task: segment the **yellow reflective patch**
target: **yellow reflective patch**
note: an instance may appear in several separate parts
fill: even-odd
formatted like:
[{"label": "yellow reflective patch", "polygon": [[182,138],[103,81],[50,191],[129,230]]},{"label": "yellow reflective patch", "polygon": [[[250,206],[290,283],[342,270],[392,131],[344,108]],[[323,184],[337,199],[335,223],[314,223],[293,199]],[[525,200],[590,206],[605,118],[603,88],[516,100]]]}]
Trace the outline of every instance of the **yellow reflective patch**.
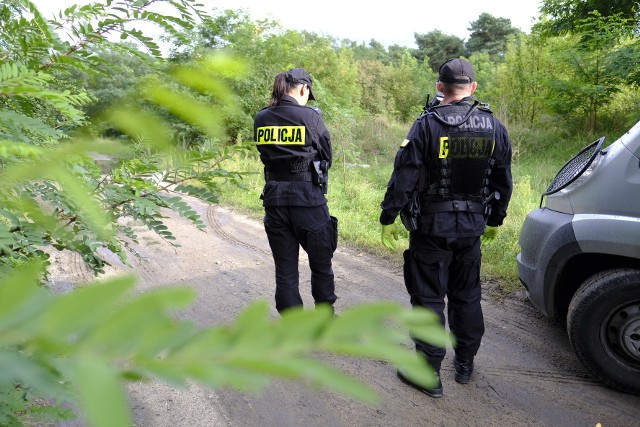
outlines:
[{"label": "yellow reflective patch", "polygon": [[451,136],[445,140],[443,137],[440,142],[440,150],[439,157],[453,159],[488,159],[493,153],[495,141],[490,138],[479,136]]},{"label": "yellow reflective patch", "polygon": [[305,126],[267,126],[257,128],[256,135],[256,144],[262,144],[305,145]]},{"label": "yellow reflective patch", "polygon": [[406,146],[411,141],[407,139],[406,139],[401,143],[400,147],[402,148]]},{"label": "yellow reflective patch", "polygon": [[449,137],[441,137],[440,139],[440,143],[439,158],[446,158],[448,157],[449,147]]}]

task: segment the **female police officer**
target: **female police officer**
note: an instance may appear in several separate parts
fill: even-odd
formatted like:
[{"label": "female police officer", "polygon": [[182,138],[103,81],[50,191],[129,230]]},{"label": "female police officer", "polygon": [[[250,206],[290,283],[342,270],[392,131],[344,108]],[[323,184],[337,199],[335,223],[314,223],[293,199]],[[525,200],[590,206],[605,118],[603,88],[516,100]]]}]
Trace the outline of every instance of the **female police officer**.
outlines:
[{"label": "female police officer", "polygon": [[325,195],[327,187],[327,171],[332,161],[332,148],[329,133],[324,123],[319,109],[306,106],[308,100],[315,100],[312,90],[312,79],[306,71],[299,67],[276,75],[270,104],[257,113],[254,123],[254,137],[264,166],[265,184],[261,197],[265,211],[264,223],[275,264],[276,288],[275,294],[276,308],[281,314],[285,309],[303,304],[299,290],[298,256],[300,245],[307,252],[310,266],[312,295],[316,304],[326,303],[332,307],[337,298],[334,292],[334,276],[332,268],[332,257],[337,245],[337,219],[330,216]]}]

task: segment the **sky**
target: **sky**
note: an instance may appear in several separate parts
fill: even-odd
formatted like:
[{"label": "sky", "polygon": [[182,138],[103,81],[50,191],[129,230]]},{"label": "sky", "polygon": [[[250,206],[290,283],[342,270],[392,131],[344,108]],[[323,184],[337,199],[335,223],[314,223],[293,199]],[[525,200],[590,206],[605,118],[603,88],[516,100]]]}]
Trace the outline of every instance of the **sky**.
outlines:
[{"label": "sky", "polygon": [[[468,39],[470,23],[477,20],[480,14],[486,12],[497,18],[509,18],[512,26],[528,33],[539,13],[540,0],[454,0],[455,10],[447,10],[445,1],[393,0],[366,3],[360,1],[330,0],[302,3],[262,0],[199,0],[205,5],[203,9],[209,12],[212,8],[225,9],[242,9],[248,12],[250,17],[255,20],[266,18],[279,21],[284,29],[304,30],[340,39],[349,39],[367,45],[372,38],[388,47],[395,44],[412,48],[416,48],[414,33],[425,34],[434,30],[439,30],[448,35],[454,35],[464,39]],[[73,4],[84,4],[89,0],[32,0],[45,15],[65,8]]]}]

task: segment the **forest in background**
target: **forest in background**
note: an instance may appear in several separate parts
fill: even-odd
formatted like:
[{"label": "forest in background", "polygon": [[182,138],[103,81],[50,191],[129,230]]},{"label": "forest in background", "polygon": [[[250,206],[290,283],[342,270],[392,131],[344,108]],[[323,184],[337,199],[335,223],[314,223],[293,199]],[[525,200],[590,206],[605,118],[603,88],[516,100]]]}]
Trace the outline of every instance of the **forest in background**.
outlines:
[{"label": "forest in background", "polygon": [[[365,399],[371,394],[305,358],[309,351],[332,351],[411,364],[409,356],[393,349],[393,337],[354,349],[347,344],[361,341],[356,334],[381,329],[375,321],[394,313],[408,328],[432,323],[386,306],[339,319],[344,324],[353,320],[353,336],[335,336],[322,312],[296,314],[309,329],[292,336],[283,325],[264,330],[289,342],[292,361],[287,369],[270,359],[268,350],[233,353],[234,345],[250,336],[245,324],[266,324],[263,308],[253,308],[230,330],[191,331],[165,314],[188,303],[190,295],[175,290],[123,301],[135,280],[122,279],[57,297],[44,291],[49,250],[75,251],[98,274],[107,263],[98,250],[107,249],[127,261],[127,243],[137,237],[125,218],[145,225],[169,242],[176,239],[163,223],[163,210],[172,209],[199,228],[205,224],[180,196],[195,196],[214,204],[227,197],[229,183],[250,190],[258,185],[251,141],[254,114],[267,103],[275,74],[292,67],[307,68],[314,80],[314,91],[335,145],[332,206],[362,219],[341,230],[341,237],[357,244],[372,244],[380,197],[398,144],[435,90],[436,68],[448,57],[465,56],[476,66],[478,95],[508,127],[514,147],[514,173],[523,213],[561,164],[594,138],[605,134],[611,143],[639,119],[640,50],[638,2],[593,0],[543,0],[538,22],[527,35],[511,27],[509,20],[482,13],[471,25],[467,41],[435,31],[416,34],[417,49],[336,39],[311,33],[283,30],[275,21],[251,19],[241,11],[206,9],[191,0],[152,1],[120,0],[69,7],[52,18],[44,17],[29,0],[5,0],[0,6],[0,360],[0,423],[22,423],[37,416],[59,418],[70,415],[64,408],[34,398],[70,400],[83,407],[94,425],[130,425],[119,382],[151,376],[172,382],[191,378],[213,386],[241,386],[246,381],[271,375],[310,379]],[[138,21],[152,22],[165,30],[166,55],[156,41],[135,28]],[[517,211],[510,232],[501,239],[511,251],[517,244]],[[144,315],[166,328],[163,334],[136,321]],[[488,250],[485,257],[490,265],[512,255]],[[155,3],[168,3],[176,13],[170,15],[153,10]],[[122,346],[121,336],[153,337]],[[218,355],[204,367],[197,363],[213,354]],[[431,328],[426,336],[445,342]],[[366,165],[370,168],[350,168],[346,165]],[[273,351],[282,351],[274,339]],[[247,353],[260,360],[246,360]]]},{"label": "forest in background", "polygon": [[[212,52],[223,51],[240,57],[248,64],[249,74],[232,86],[246,116],[227,116],[230,139],[250,140],[253,115],[265,105],[275,74],[293,66],[303,67],[311,73],[320,96],[317,103],[328,121],[339,129],[345,119],[372,124],[376,119],[409,123],[421,113],[428,93],[433,95],[438,66],[450,57],[465,56],[477,68],[478,98],[489,103],[497,114],[519,131],[544,131],[539,139],[566,139],[568,135],[623,132],[637,120],[637,111],[628,106],[637,104],[638,64],[638,14],[635,2],[622,2],[621,10],[608,6],[586,12],[575,10],[571,16],[555,5],[571,2],[545,2],[539,22],[528,35],[512,27],[508,19],[481,14],[476,21],[469,23],[470,37],[466,40],[436,31],[415,35],[417,50],[396,45],[386,48],[372,38],[368,45],[321,36],[312,33],[283,30],[273,21],[252,21],[242,12],[226,11],[218,12],[189,36],[190,43],[173,46],[169,53],[169,61],[176,62],[194,59]],[[548,19],[550,12],[559,15],[555,20]],[[367,150],[367,140],[358,143]]]}]

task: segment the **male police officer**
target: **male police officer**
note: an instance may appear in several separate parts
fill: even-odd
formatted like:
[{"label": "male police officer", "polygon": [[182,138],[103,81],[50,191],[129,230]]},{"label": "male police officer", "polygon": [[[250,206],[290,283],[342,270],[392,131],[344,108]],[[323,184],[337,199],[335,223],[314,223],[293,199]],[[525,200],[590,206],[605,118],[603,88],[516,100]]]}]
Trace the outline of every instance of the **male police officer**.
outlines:
[{"label": "male police officer", "polygon": [[305,105],[309,99],[314,100],[311,77],[303,68],[294,68],[276,76],[269,106],[259,111],[254,120],[254,136],[261,159],[264,165],[265,185],[261,196],[265,210],[264,224],[275,263],[276,285],[275,297],[276,308],[280,313],[289,308],[303,305],[299,290],[298,258],[300,245],[307,252],[311,271],[311,287],[315,304],[327,304],[332,307],[337,298],[334,292],[334,274],[332,268],[332,257],[337,245],[337,219],[329,214],[326,196],[328,179],[327,172],[332,160],[332,148],[329,134],[319,110]]},{"label": "male police officer", "polygon": [[[456,58],[447,61],[441,66],[436,88],[445,95],[441,104],[432,108],[417,119],[396,155],[394,167],[381,208],[382,240],[386,247],[394,249],[397,232],[396,217],[414,201],[420,203],[417,228],[410,230],[410,248],[404,252],[404,280],[412,305],[428,307],[439,313],[443,327],[445,323],[444,308],[446,295],[449,326],[456,339],[454,362],[456,382],[468,384],[473,368],[474,357],[479,349],[484,327],[481,305],[480,269],[481,259],[481,234],[484,241],[494,237],[505,216],[512,189],[511,164],[511,144],[506,130],[487,108],[472,97],[477,86],[472,65],[465,60]],[[446,351],[414,338],[417,353],[424,356],[438,374]],[[400,379],[430,396],[439,398],[443,393],[442,382],[433,388],[425,388],[414,383],[398,371]]]}]

